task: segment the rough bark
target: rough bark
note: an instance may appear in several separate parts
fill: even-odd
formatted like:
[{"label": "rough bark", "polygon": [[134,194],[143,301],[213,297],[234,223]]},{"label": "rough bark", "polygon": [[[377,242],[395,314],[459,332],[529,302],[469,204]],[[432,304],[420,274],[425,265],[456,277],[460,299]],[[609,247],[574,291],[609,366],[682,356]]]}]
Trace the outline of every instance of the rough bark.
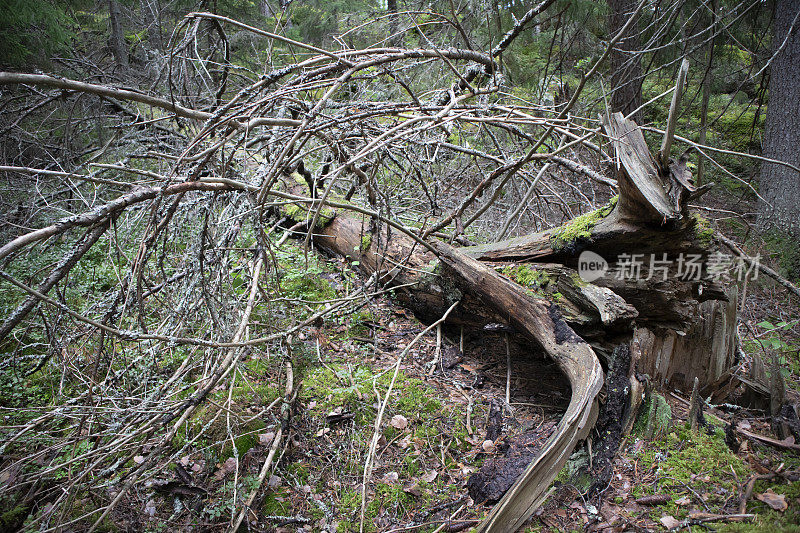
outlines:
[{"label": "rough bark", "polygon": [[[610,54],[611,72],[610,88],[613,92],[611,99],[611,109],[615,112],[620,112],[627,115],[641,106],[642,102],[641,92],[642,76],[641,60],[639,55],[634,53],[640,46],[637,27],[633,24]],[[614,35],[622,29],[629,17],[635,10],[637,3],[632,0],[607,0],[610,9],[609,20],[609,34]],[[639,122],[641,112],[631,117]]]},{"label": "rough bark", "polygon": [[111,28],[110,41],[111,48],[118,66],[122,68],[127,69],[129,65],[128,53],[123,29],[121,23],[121,14],[119,5],[116,0],[109,0],[109,19]]},{"label": "rough bark", "polygon": [[[800,166],[800,151],[796,150],[800,142],[800,90],[797,83],[800,74],[800,0],[777,0],[773,25],[773,46],[775,54],[772,60],[769,87],[769,96],[763,144],[763,156],[776,159]],[[800,173],[788,167],[765,162],[761,169],[760,192],[763,199],[759,206],[760,226],[765,229],[774,228],[800,236]]]}]

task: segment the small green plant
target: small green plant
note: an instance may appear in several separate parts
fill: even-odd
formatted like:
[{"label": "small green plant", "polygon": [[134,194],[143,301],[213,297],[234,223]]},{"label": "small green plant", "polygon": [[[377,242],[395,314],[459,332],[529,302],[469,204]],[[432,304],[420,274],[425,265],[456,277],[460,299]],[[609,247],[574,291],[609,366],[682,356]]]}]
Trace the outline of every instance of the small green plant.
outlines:
[{"label": "small green plant", "polygon": [[[798,321],[786,322],[788,321],[780,321],[775,323],[765,320],[756,325],[765,330],[763,334],[754,340],[746,341],[745,346],[746,350],[762,350],[776,355],[781,366],[781,371],[784,377],[789,377],[790,373],[790,369],[796,373],[800,372],[800,347],[788,340],[788,332],[796,325]],[[794,353],[794,357],[790,356]]]}]

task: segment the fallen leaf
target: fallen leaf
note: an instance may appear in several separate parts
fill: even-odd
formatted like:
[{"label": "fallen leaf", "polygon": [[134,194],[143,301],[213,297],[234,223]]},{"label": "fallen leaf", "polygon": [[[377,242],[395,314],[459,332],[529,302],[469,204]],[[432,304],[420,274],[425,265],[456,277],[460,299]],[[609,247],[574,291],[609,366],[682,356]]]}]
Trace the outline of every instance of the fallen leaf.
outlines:
[{"label": "fallen leaf", "polygon": [[271,443],[275,436],[275,432],[269,432],[265,433],[259,434],[259,443],[264,446],[271,444]]},{"label": "fallen leaf", "polygon": [[771,488],[763,493],[756,495],[756,499],[762,501],[774,510],[781,512],[785,512],[788,507],[785,496],[786,495],[774,493]]},{"label": "fallen leaf", "polygon": [[237,467],[237,461],[235,457],[230,457],[221,465],[221,470],[226,473],[230,473],[235,471]]},{"label": "fallen leaf", "polygon": [[438,473],[436,470],[432,470],[427,473],[421,477],[422,480],[428,483],[430,483],[434,481],[438,475]]},{"label": "fallen leaf", "polygon": [[483,442],[481,446],[484,452],[489,453],[493,453],[496,449],[496,447],[493,441],[488,439],[484,441]]},{"label": "fallen leaf", "polygon": [[668,529],[672,529],[676,528],[680,526],[681,522],[676,519],[670,515],[664,515],[659,520],[664,527]]},{"label": "fallen leaf", "polygon": [[156,513],[156,509],[154,500],[147,500],[144,510],[145,513],[151,517],[153,517]]},{"label": "fallen leaf", "polygon": [[390,422],[391,426],[399,430],[405,429],[408,425],[408,420],[402,415],[398,414],[393,416]]},{"label": "fallen leaf", "polygon": [[692,504],[691,503],[691,499],[686,495],[682,497],[676,500],[675,499],[675,504],[680,506],[684,506]]},{"label": "fallen leaf", "polygon": [[324,427],[317,431],[315,434],[316,437],[321,437],[327,433],[331,432],[329,427]]},{"label": "fallen leaf", "polygon": [[142,464],[145,460],[144,456],[138,455],[133,458],[133,459],[136,464]]},{"label": "fallen leaf", "polygon": [[394,471],[390,472],[389,472],[384,475],[383,479],[385,483],[392,484],[398,481],[399,477],[398,473]]},{"label": "fallen leaf", "polygon": [[422,492],[419,487],[415,482],[414,484],[406,486],[403,488],[404,492],[418,497],[422,495]]}]

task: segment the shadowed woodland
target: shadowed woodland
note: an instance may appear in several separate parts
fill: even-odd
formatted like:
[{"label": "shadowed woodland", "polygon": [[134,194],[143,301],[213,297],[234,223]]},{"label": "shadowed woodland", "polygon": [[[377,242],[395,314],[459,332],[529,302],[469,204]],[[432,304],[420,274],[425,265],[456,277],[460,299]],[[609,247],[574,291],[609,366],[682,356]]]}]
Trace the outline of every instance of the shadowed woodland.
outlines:
[{"label": "shadowed woodland", "polygon": [[326,532],[792,530],[800,523],[800,247],[800,89],[800,3],[796,0],[663,2],[546,0],[536,3],[272,0],[4,0],[0,13],[0,530],[17,531],[320,531]]}]

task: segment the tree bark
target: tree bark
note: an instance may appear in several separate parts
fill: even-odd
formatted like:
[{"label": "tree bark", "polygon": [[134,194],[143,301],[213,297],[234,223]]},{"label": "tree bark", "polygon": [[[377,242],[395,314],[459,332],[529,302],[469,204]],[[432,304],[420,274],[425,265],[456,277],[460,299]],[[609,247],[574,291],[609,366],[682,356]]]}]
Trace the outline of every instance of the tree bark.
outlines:
[{"label": "tree bark", "polygon": [[129,68],[129,61],[127,47],[125,42],[125,38],[121,23],[121,14],[119,5],[116,0],[109,0],[109,17],[111,28],[110,40],[112,51],[115,57],[118,66],[125,69]]},{"label": "tree bark", "polygon": [[[800,166],[800,152],[797,148],[800,144],[800,90],[796,81],[800,78],[800,10],[800,0],[777,0],[773,25],[773,48],[775,52],[772,60],[769,87],[769,96],[762,153],[766,157],[776,159]],[[759,205],[759,225],[765,230],[774,228],[796,236],[800,235],[800,173],[788,167],[765,162],[761,168],[760,192],[763,199]]]},{"label": "tree bark", "polygon": [[[640,55],[635,53],[640,47],[640,42],[636,26],[634,23],[610,53],[610,64],[611,68],[610,87],[612,91],[611,110],[615,112],[622,112],[625,116],[640,107],[642,103],[641,88],[643,78]],[[607,0],[610,9],[609,20],[609,34],[614,35],[620,31],[636,8],[637,4],[634,0]],[[641,112],[634,114],[631,118],[637,122],[641,121]]]}]

